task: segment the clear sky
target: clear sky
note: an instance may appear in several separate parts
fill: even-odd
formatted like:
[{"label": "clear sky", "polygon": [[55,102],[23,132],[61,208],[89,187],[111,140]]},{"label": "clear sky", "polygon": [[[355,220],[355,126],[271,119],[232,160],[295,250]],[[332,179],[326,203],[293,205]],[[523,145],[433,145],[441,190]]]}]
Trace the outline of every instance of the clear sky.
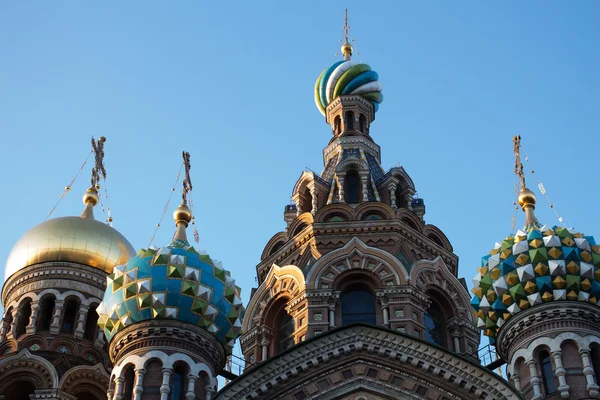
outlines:
[{"label": "clear sky", "polygon": [[[385,98],[370,132],[382,149],[384,168],[400,163],[411,176],[427,207],[426,221],[444,230],[460,259],[459,275],[471,280],[484,254],[511,232],[515,182],[511,136],[521,133],[524,153],[537,173],[526,178],[534,191],[539,179],[567,225],[600,238],[598,158],[600,120],[600,1],[545,1],[293,2],[240,2],[160,1],[50,2],[5,1],[0,3],[0,182],[0,257],[5,260],[18,237],[44,219],[90,151],[90,136],[106,136],[106,163],[110,204],[116,228],[137,248],[146,247],[159,219],[180,165],[182,149],[191,152],[194,208],[200,236],[200,248],[222,261],[242,286],[245,303],[255,282],[255,266],[268,239],[284,228],[283,207],[290,202],[292,188],[305,167],[321,172],[322,152],[332,134],[313,102],[313,85],[320,72],[337,58],[344,8],[349,7],[349,18],[359,57],[379,73]],[[52,216],[77,215],[82,211],[81,196],[89,184],[90,163]],[[179,198],[177,193],[154,243],[167,245],[174,230],[171,215]],[[539,194],[537,215],[542,222],[554,225],[558,221]],[[518,212],[518,227],[524,223],[522,212]]]}]

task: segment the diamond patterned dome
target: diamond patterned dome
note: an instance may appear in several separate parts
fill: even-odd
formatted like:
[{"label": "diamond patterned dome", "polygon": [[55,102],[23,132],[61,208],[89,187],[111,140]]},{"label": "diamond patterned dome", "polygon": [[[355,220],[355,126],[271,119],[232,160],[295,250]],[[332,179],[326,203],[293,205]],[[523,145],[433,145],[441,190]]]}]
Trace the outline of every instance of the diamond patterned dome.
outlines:
[{"label": "diamond patterned dome", "polygon": [[240,296],[241,289],[235,285],[235,281],[227,270],[223,269],[219,263],[212,260],[208,255],[200,254],[186,240],[174,240],[168,247],[141,249],[135,257],[125,264],[116,266],[113,272],[107,279],[107,287],[103,301],[98,308],[99,319],[98,324],[103,329],[108,342],[122,329],[137,322],[155,319],[173,319],[201,326],[223,343],[227,352],[230,353],[236,339],[240,336],[244,310]]}]

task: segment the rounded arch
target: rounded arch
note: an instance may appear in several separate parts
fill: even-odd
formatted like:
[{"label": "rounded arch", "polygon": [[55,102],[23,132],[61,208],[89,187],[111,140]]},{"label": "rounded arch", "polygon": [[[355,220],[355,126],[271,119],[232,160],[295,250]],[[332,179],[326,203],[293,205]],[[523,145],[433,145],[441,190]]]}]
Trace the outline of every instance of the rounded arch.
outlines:
[{"label": "rounded arch", "polygon": [[313,215],[307,212],[300,215],[292,222],[288,228],[288,232],[291,232],[290,238],[296,235],[307,226],[313,225],[314,220]]},{"label": "rounded arch", "polygon": [[93,366],[82,365],[71,368],[61,377],[59,384],[59,389],[78,397],[78,395],[87,394],[91,394],[99,400],[106,396],[106,392],[109,385],[109,376],[105,369],[99,364]]},{"label": "rounded arch", "polygon": [[54,367],[50,362],[39,356],[33,355],[26,350],[23,350],[16,355],[0,360],[0,376],[2,376],[0,383],[0,393],[2,393],[6,387],[15,381],[26,378],[35,385],[37,389],[49,389],[57,387],[59,381],[57,372]]},{"label": "rounded arch", "polygon": [[350,221],[354,220],[354,209],[348,205],[343,203],[333,203],[320,209],[316,214],[314,218],[314,222],[328,222],[329,219],[334,216],[342,216],[346,221]]},{"label": "rounded arch", "polygon": [[[19,349],[28,349],[29,351],[33,351],[46,350],[48,347],[48,343],[46,337],[39,335],[35,334],[33,335],[29,335],[21,340],[19,344]],[[39,346],[39,349],[35,350],[30,347],[35,346],[35,345]]]},{"label": "rounded arch", "polygon": [[418,232],[422,233],[424,224],[417,215],[410,210],[402,208],[398,208],[396,212],[396,217],[403,222],[408,226]]},{"label": "rounded arch", "polygon": [[272,236],[266,245],[261,256],[261,261],[269,257],[273,254],[279,249],[289,240],[288,236],[286,232],[279,232]]},{"label": "rounded arch", "polygon": [[371,214],[376,214],[382,217],[382,219],[395,219],[395,213],[393,209],[388,205],[384,203],[380,202],[369,202],[362,204],[355,209],[355,220],[363,220]]},{"label": "rounded arch", "polygon": [[74,340],[67,336],[62,335],[53,340],[50,344],[50,350],[55,352],[64,353],[71,355],[77,355],[77,344]]},{"label": "rounded arch", "polygon": [[453,252],[453,247],[445,234],[437,227],[434,225],[428,224],[423,227],[423,234],[432,240],[437,244],[449,251]]}]

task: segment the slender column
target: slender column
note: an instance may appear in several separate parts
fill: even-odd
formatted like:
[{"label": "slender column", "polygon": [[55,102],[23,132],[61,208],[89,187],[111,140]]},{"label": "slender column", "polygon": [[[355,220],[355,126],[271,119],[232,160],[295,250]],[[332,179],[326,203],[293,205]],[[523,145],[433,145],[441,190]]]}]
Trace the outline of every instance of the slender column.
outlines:
[{"label": "slender column", "polygon": [[112,400],[114,399],[115,387],[116,384],[113,384],[113,382],[109,382],[109,386],[107,392],[107,400]]},{"label": "slender column", "polygon": [[342,176],[338,176],[337,174],[335,175],[336,179],[338,188],[338,198],[339,196],[338,202],[341,203],[345,203],[344,194],[343,183],[344,185],[344,177]]},{"label": "slender column", "polygon": [[26,332],[29,334],[35,334],[36,332],[36,324],[39,312],[39,301],[32,301],[31,303],[31,307],[32,311],[29,324],[26,328]]},{"label": "slender column", "polygon": [[142,399],[143,389],[143,381],[146,371],[145,369],[141,368],[135,370],[135,379],[134,396],[134,400],[140,400]]},{"label": "slender column", "polygon": [[62,300],[57,300],[55,303],[54,313],[52,323],[50,327],[50,334],[58,334],[60,329],[60,322],[64,305],[64,301]]},{"label": "slender column", "polygon": [[82,338],[84,334],[85,330],[85,326],[87,315],[89,311],[89,307],[85,305],[81,304],[79,310],[79,317],[77,323],[77,324],[74,335],[77,338]]},{"label": "slender column", "polygon": [[385,327],[389,328],[389,310],[388,301],[387,297],[383,297],[380,299],[383,316],[383,323]]},{"label": "slender column", "polygon": [[514,387],[519,391],[521,391],[521,389],[520,374],[516,372],[512,375],[511,379]]},{"label": "slender column", "polygon": [[122,377],[120,377],[115,379],[116,384],[115,391],[114,400],[122,400],[123,396],[123,388],[124,380],[126,380]]},{"label": "slender column", "polygon": [[335,328],[335,304],[329,304],[328,308],[329,312],[329,327],[333,328],[334,326]]},{"label": "slender column", "polygon": [[390,195],[390,204],[392,208],[397,209],[396,202],[396,184],[390,184],[388,187],[388,188]]},{"label": "slender column", "polygon": [[538,400],[543,398],[541,392],[540,383],[541,381],[538,375],[537,370],[537,364],[535,360],[532,359],[525,362],[529,368],[531,377],[530,380],[534,393],[534,395],[531,400]]},{"label": "slender column", "polygon": [[261,344],[262,348],[261,361],[265,361],[267,359],[268,355],[268,345],[266,341],[262,341]]},{"label": "slender column", "polygon": [[560,394],[563,399],[569,399],[569,386],[566,381],[566,371],[563,366],[562,359],[562,352],[559,350],[550,352],[554,360],[555,366],[555,373],[558,379],[559,387],[558,385],[558,390]]},{"label": "slender column", "polygon": [[170,392],[170,385],[169,387],[170,377],[173,370],[170,368],[163,368],[162,373],[163,371],[163,376],[162,383],[160,387],[160,391],[161,395],[160,400],[168,400],[168,396]]},{"label": "slender column", "polygon": [[205,388],[205,400],[211,400],[215,392],[215,390],[208,384]]},{"label": "slender column", "polygon": [[96,346],[99,347],[103,347],[105,342],[104,333],[102,329],[98,329],[96,336],[95,343]]},{"label": "slender column", "polygon": [[17,330],[20,319],[22,315],[22,310],[18,307],[16,307],[13,311],[13,321],[11,324],[11,334],[14,340],[17,336]]},{"label": "slender column", "polygon": [[194,400],[195,398],[195,392],[194,390],[197,377],[191,374],[187,376],[188,384],[188,388],[184,398],[187,400]]},{"label": "slender column", "polygon": [[362,191],[362,200],[363,202],[367,202],[368,200],[368,196],[367,179],[367,175],[365,174],[366,175],[361,175]]},{"label": "slender column", "polygon": [[318,210],[318,193],[315,187],[313,186],[312,190],[311,188],[312,202],[312,214],[315,215]]},{"label": "slender column", "polygon": [[586,389],[588,392],[590,397],[597,398],[599,394],[599,387],[595,381],[594,371],[591,365],[590,358],[590,353],[588,349],[582,349],[579,351],[583,366],[583,372],[585,376],[587,384]]},{"label": "slender column", "polygon": [[456,331],[452,333],[453,339],[453,341],[456,354],[457,353],[461,353],[460,342],[460,338],[459,340],[460,334],[460,333]]},{"label": "slender column", "polygon": [[5,313],[5,314],[1,321],[0,322],[0,343],[1,343],[6,339],[6,335],[8,331],[9,325],[6,319],[7,317],[7,313]]}]

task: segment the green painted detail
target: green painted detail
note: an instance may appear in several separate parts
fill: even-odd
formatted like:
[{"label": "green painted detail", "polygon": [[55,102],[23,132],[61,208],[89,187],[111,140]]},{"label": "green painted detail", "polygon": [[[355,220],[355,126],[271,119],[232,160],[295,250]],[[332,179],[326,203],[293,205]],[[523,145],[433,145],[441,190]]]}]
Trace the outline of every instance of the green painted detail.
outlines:
[{"label": "green painted detail", "polygon": [[137,298],[138,302],[138,306],[140,309],[147,308],[151,306],[151,295],[150,293],[147,293],[143,294],[139,294]]},{"label": "green painted detail", "polygon": [[347,84],[353,79],[362,73],[371,70],[370,66],[366,64],[358,64],[353,66],[344,72],[336,84],[333,92],[332,99],[334,99],[339,96],[342,91]]},{"label": "green painted detail", "polygon": [[531,263],[537,264],[539,262],[546,262],[548,259],[547,248],[541,247],[541,248],[529,250],[529,254]]},{"label": "green painted detail", "polygon": [[526,294],[521,283],[520,283],[516,285],[508,289],[510,293],[512,298],[517,302],[526,298]]},{"label": "green painted detail", "polygon": [[323,76],[325,72],[328,68],[325,68],[321,73],[316,81],[314,91],[315,102],[319,109],[324,115],[326,111],[324,106],[321,102],[319,90],[320,83]]},{"label": "green painted detail", "polygon": [[376,103],[380,103],[383,102],[383,94],[380,92],[368,92],[360,95],[367,100],[372,101]]},{"label": "green painted detail", "polygon": [[195,299],[194,301],[191,309],[194,313],[202,315],[204,312],[207,306],[207,302],[204,301],[199,299]]},{"label": "green painted detail", "polygon": [[134,283],[127,285],[124,289],[124,295],[125,299],[128,299],[137,295],[137,284],[135,283]]},{"label": "green painted detail", "polygon": [[198,286],[199,285],[195,283],[190,281],[184,281],[186,280],[182,281],[182,285],[181,292],[184,294],[191,296],[195,296],[197,292]]},{"label": "green painted detail", "polygon": [[170,278],[182,279],[184,270],[184,266],[168,266],[167,273],[167,277]]},{"label": "green painted detail", "polygon": [[113,282],[113,293],[114,293],[123,286],[123,276],[121,276],[119,277],[114,279]]},{"label": "green painted detail", "polygon": [[165,265],[168,263],[169,255],[165,254],[161,254],[155,256],[152,262],[153,265]]}]

